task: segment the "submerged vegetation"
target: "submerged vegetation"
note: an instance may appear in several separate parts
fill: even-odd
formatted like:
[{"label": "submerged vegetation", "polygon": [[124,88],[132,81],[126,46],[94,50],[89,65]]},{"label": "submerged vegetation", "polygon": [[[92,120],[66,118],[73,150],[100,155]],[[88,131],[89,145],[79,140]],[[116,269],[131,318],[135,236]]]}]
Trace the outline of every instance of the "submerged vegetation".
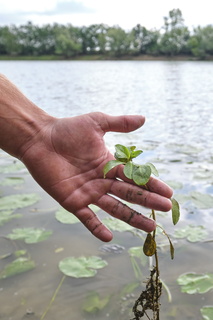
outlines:
[{"label": "submerged vegetation", "polygon": [[30,22],[24,25],[17,26],[13,25],[0,27],[0,59],[20,58],[35,59],[38,57],[41,59],[65,59],[77,57],[78,58],[84,57],[86,59],[104,59],[128,57],[131,58],[147,55],[154,57],[162,56],[166,57],[187,56],[192,58],[205,59],[213,56],[213,25],[208,25],[204,27],[197,26],[191,30],[184,24],[184,20],[180,9],[174,9],[169,12],[168,17],[164,17],[164,24],[160,30],[149,30],[140,24],[137,24],[132,30],[127,31],[118,26],[110,26],[103,24],[95,24],[88,26],[76,27],[71,24],[63,25],[56,23],[52,25],[48,24],[42,26],[34,25]]}]

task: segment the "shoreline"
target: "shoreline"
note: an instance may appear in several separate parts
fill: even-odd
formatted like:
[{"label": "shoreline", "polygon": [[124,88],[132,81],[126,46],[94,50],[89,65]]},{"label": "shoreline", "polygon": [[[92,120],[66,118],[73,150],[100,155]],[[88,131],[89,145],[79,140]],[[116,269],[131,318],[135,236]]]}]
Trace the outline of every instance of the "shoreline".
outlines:
[{"label": "shoreline", "polygon": [[213,61],[213,56],[209,56],[204,59],[202,59],[192,56],[187,55],[167,56],[162,55],[160,56],[142,55],[134,56],[130,56],[126,55],[121,57],[115,57],[103,55],[82,55],[74,57],[67,58],[60,56],[51,55],[33,56],[14,56],[0,55],[0,61]]}]

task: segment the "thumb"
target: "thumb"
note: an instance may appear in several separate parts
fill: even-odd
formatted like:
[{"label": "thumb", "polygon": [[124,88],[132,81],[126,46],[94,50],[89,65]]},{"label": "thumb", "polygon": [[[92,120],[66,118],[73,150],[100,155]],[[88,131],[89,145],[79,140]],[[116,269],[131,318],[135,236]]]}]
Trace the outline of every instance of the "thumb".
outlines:
[{"label": "thumb", "polygon": [[114,132],[130,132],[135,130],[139,128],[143,125],[145,121],[145,117],[141,115],[131,115],[113,116],[98,112],[96,113],[91,113],[90,116],[97,122],[98,122],[102,130],[105,132],[113,131]]}]

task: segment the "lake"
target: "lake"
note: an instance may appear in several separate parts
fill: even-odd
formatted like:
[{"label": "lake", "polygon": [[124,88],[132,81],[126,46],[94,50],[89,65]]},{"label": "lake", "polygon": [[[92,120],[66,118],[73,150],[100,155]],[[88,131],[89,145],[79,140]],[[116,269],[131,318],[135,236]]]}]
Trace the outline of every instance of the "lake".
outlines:
[{"label": "lake", "polygon": [[[170,259],[168,240],[159,233],[159,253],[161,276],[172,296],[172,302],[168,302],[168,296],[165,289],[161,299],[161,320],[184,319],[202,319],[201,310],[204,306],[212,306],[212,285],[208,291],[199,293],[199,281],[194,294],[182,293],[183,287],[177,283],[177,278],[184,273],[210,274],[209,283],[213,282],[212,232],[213,226],[213,62],[177,61],[0,61],[0,71],[10,79],[36,104],[52,115],[58,117],[73,116],[89,112],[100,111],[113,115],[126,114],[142,114],[146,116],[145,126],[130,134],[108,133],[105,138],[106,144],[113,153],[115,143],[135,145],[145,151],[139,158],[140,163],[151,161],[159,171],[161,179],[169,183],[174,188],[174,195],[181,204],[181,220],[176,226],[172,225],[170,214],[159,214],[159,224],[163,226],[172,239],[175,249],[175,260]],[[5,320],[31,319],[50,320],[72,320],[106,319],[129,320],[132,316],[131,307],[143,288],[147,277],[150,260],[130,255],[130,249],[142,245],[142,239],[130,232],[114,231],[113,244],[120,248],[122,252],[107,251],[101,242],[93,237],[80,223],[72,224],[61,223],[54,217],[59,208],[58,204],[41,190],[28,173],[17,161],[15,167],[13,158],[1,151],[0,156],[0,197],[32,193],[41,197],[38,201],[24,208],[16,209],[14,213],[23,215],[0,225],[0,271],[17,258],[16,251],[24,250],[21,256],[32,259],[35,263],[35,269],[0,280],[0,319]],[[61,260],[71,256],[99,256],[109,264],[98,271],[92,278],[80,278],[66,277],[59,289],[63,275],[57,266]],[[42,242],[27,244],[22,240],[8,240],[7,236],[14,228],[43,228],[52,231],[52,235]],[[143,274],[136,278],[133,266],[136,263]],[[102,218],[108,217],[100,210],[98,214]],[[16,179],[17,183],[10,184],[4,182]],[[141,212],[149,213],[144,208],[140,208]]]}]

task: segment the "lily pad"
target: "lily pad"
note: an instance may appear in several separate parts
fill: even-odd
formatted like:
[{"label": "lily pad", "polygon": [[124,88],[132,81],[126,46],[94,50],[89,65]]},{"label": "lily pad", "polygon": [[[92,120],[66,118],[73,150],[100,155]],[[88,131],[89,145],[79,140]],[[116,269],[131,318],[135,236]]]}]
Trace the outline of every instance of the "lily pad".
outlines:
[{"label": "lily pad", "polygon": [[201,313],[203,317],[203,319],[208,320],[212,320],[213,318],[213,306],[204,306],[204,307],[200,309]]},{"label": "lily pad", "polygon": [[26,244],[27,243],[30,244],[40,242],[46,240],[52,233],[52,231],[47,231],[44,229],[26,228],[16,228],[18,229],[13,229],[13,233],[8,235],[7,237],[12,240],[24,240]]},{"label": "lily pad", "polygon": [[14,186],[19,185],[24,183],[24,179],[20,177],[8,177],[4,179],[0,182],[1,185],[6,186]]},{"label": "lily pad", "polygon": [[31,270],[35,268],[35,264],[34,261],[27,258],[22,257],[15,260],[11,263],[5,266],[5,268],[1,271],[0,272],[0,279],[4,279],[21,273]]},{"label": "lily pad", "polygon": [[7,211],[3,211],[1,212],[0,210],[0,226],[1,226],[7,222],[8,222],[13,219],[22,217],[22,215],[20,214],[11,214],[14,212],[11,210]]},{"label": "lily pad", "polygon": [[22,162],[18,161],[14,163],[6,166],[1,166],[0,169],[0,173],[11,173],[19,171],[23,169],[24,168],[25,168],[24,164]]},{"label": "lily pad", "polygon": [[69,212],[63,208],[61,208],[56,212],[55,216],[58,221],[65,224],[73,224],[78,223],[80,222],[78,218],[73,214]]},{"label": "lily pad", "polygon": [[37,194],[31,193],[33,194],[19,194],[11,195],[0,198],[0,211],[3,210],[14,210],[19,208],[23,208],[31,205],[35,203],[40,200],[40,198]]},{"label": "lily pad", "polygon": [[207,237],[208,233],[204,227],[202,226],[197,226],[189,225],[185,227],[184,227],[181,229],[175,231],[174,236],[174,237],[179,238],[187,238],[188,241],[192,242],[196,242],[204,240]]},{"label": "lily pad", "polygon": [[97,313],[99,311],[103,310],[108,303],[109,303],[110,299],[110,295],[105,296],[107,297],[101,298],[100,295],[96,292],[91,292],[87,297],[83,305],[83,310],[88,313],[93,314]]},{"label": "lily pad", "polygon": [[107,262],[99,257],[95,256],[87,257],[82,256],[77,258],[73,257],[68,257],[64,259],[59,262],[59,268],[61,272],[68,276],[76,278],[89,277],[93,277],[97,273],[96,269],[100,269],[106,266]]},{"label": "lily pad", "polygon": [[176,194],[176,198],[179,202],[183,203],[187,201],[192,201],[197,208],[204,209],[208,209],[213,207],[213,196],[209,194],[205,194],[198,192],[194,191],[187,195],[180,194]]},{"label": "lily pad", "polygon": [[209,273],[204,274],[188,273],[187,273],[179,276],[177,280],[178,283],[181,287],[181,291],[185,293],[192,294],[198,293],[202,294],[207,292],[213,289],[213,274],[207,274]]},{"label": "lily pad", "polygon": [[120,220],[112,218],[106,218],[101,221],[111,230],[114,231],[124,232],[125,231],[134,231],[135,229],[135,228]]}]

